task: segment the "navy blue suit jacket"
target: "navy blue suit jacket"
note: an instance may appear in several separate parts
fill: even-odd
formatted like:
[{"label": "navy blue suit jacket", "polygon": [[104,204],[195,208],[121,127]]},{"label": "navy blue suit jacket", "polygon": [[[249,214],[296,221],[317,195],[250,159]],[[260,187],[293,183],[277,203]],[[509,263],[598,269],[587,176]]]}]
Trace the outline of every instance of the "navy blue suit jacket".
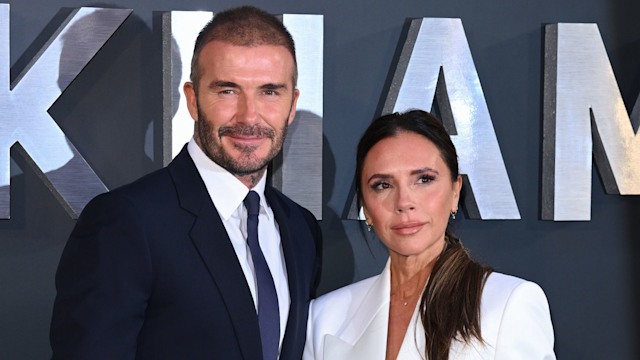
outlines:
[{"label": "navy blue suit jacket", "polygon": [[[185,147],[170,165],[119,189],[98,196],[85,207],[64,249],[56,276],[57,295],[54,306],[50,336],[54,359],[191,359],[241,359],[250,360],[262,358],[257,315],[249,288],[223,224]],[[279,227],[289,283],[291,306],[281,352],[281,359],[300,359],[304,348],[309,301],[313,297],[319,275],[321,234],[313,215],[268,185],[264,193],[273,211]]]}]

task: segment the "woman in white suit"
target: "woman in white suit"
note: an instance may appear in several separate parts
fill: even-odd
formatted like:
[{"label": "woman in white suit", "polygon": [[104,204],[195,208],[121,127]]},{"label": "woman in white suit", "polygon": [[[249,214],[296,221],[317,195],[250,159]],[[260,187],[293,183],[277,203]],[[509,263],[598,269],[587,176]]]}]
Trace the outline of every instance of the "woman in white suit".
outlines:
[{"label": "woman in white suit", "polygon": [[554,337],[547,300],[541,288],[534,283],[507,275],[497,273],[473,260],[457,238],[448,229],[449,217],[455,218],[462,182],[459,173],[455,148],[441,122],[427,112],[415,110],[383,116],[374,121],[366,131],[358,146],[356,169],[356,187],[369,229],[373,228],[389,251],[389,260],[381,274],[329,293],[313,301],[311,305],[304,359],[352,360],[435,359],[554,359]]}]

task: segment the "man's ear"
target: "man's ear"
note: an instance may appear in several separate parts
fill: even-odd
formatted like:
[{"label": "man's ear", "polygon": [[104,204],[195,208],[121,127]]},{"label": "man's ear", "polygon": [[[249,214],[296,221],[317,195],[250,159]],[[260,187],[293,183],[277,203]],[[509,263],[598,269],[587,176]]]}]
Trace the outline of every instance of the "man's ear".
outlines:
[{"label": "man's ear", "polygon": [[193,82],[185,82],[183,86],[183,90],[186,98],[186,101],[189,113],[194,121],[198,121],[198,113],[197,96]]},{"label": "man's ear", "polygon": [[289,116],[288,122],[289,126],[293,121],[295,117],[297,104],[297,101],[299,97],[300,93],[299,89],[295,88],[293,94],[291,109]]}]

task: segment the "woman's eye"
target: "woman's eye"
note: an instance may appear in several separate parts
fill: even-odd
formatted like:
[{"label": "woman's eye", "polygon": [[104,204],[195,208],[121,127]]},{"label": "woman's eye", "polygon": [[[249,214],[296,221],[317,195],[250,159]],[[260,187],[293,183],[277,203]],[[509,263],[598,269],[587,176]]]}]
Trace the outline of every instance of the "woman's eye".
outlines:
[{"label": "woman's eye", "polygon": [[436,177],[429,175],[422,175],[419,179],[419,183],[428,183],[436,179],[434,178]]},{"label": "woman's eye", "polygon": [[373,183],[371,186],[372,189],[377,190],[381,190],[389,188],[391,186],[387,183],[383,182],[376,182],[378,183]]}]

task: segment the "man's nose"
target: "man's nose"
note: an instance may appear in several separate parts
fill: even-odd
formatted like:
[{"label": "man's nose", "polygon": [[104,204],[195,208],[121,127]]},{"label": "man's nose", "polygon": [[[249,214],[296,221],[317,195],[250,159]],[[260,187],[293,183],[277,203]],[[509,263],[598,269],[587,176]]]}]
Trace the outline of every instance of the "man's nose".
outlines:
[{"label": "man's nose", "polygon": [[257,122],[258,118],[257,103],[254,95],[247,94],[242,94],[239,99],[237,112],[238,120],[242,122],[252,124]]}]

